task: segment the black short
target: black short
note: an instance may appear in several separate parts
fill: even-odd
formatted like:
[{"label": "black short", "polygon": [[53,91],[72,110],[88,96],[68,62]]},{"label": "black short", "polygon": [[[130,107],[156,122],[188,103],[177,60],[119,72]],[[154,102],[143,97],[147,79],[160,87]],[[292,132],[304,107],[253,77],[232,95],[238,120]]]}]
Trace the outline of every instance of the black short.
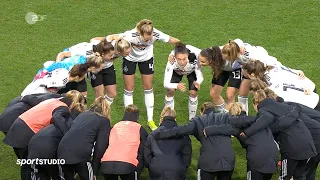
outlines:
[{"label": "black short", "polygon": [[133,62],[126,60],[128,59],[123,58],[122,66],[123,74],[126,75],[131,75],[135,74],[136,68],[136,64],[138,64],[139,68],[141,74],[147,75],[154,74],[154,59],[152,56],[152,58],[146,61],[142,62]]},{"label": "black short", "polygon": [[213,78],[212,80],[212,84],[218,85],[221,86],[225,86],[225,85],[228,81],[228,87],[233,87],[239,89],[241,84],[242,78],[242,76],[241,69],[235,69],[237,70],[229,71],[223,71],[218,78]]},{"label": "black short", "polygon": [[88,76],[90,79],[92,87],[96,87],[103,84],[105,86],[112,85],[116,84],[116,74],[114,66],[112,65],[111,67],[104,69],[103,69],[99,72],[96,74],[90,72],[89,71]]},{"label": "black short", "polygon": [[[190,73],[192,74],[187,75],[187,77],[189,85],[189,90],[197,90],[195,91],[199,90],[194,86],[193,82],[197,80],[197,78],[195,72]],[[182,79],[183,75],[181,75],[177,74],[174,70],[173,73],[173,74],[170,82],[173,83],[179,83]]]},{"label": "black short", "polygon": [[77,82],[69,82],[67,83],[65,88],[59,90],[58,93],[59,94],[67,93],[68,91],[72,90],[76,90],[80,92],[87,92],[87,84],[85,79],[81,80],[83,81]]}]

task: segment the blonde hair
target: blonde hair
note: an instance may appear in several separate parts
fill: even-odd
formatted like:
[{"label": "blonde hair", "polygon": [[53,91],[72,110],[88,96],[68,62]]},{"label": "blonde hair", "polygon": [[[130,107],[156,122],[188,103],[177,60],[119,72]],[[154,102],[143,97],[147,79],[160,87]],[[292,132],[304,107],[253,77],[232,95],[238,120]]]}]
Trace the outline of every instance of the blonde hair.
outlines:
[{"label": "blonde hair", "polygon": [[222,55],[224,59],[225,60],[227,60],[227,59],[224,58],[228,57],[229,58],[228,61],[229,60],[233,62],[234,61],[236,60],[239,55],[240,51],[240,47],[239,46],[235,41],[231,40],[229,40],[229,42],[223,46],[222,51]]},{"label": "blonde hair", "polygon": [[267,82],[266,84],[263,80],[256,78],[254,79],[252,79],[251,82],[250,87],[250,91],[256,91],[261,89],[265,89],[268,88]]},{"label": "blonde hair", "polygon": [[137,23],[136,28],[137,31],[142,37],[144,34],[151,35],[153,31],[153,28],[152,21],[147,19],[145,19],[141,20],[141,21]]},{"label": "blonde hair", "polygon": [[248,62],[243,65],[242,64],[242,69],[246,71],[247,73],[251,75],[254,74],[255,78],[257,78],[267,83],[267,80],[265,78],[265,73],[273,68],[272,66],[265,66],[262,62],[258,60],[250,59]]},{"label": "blonde hair", "polygon": [[240,115],[243,110],[244,112],[244,107],[241,103],[237,102],[235,103],[231,103],[230,110],[229,109],[229,114],[234,116],[239,115]]},{"label": "blonde hair", "polygon": [[207,109],[215,109],[215,107],[213,103],[211,102],[207,102],[203,103],[200,109],[201,114],[202,113]]},{"label": "blonde hair", "polygon": [[264,90],[262,89],[260,90],[256,90],[258,91],[254,92],[253,99],[252,98],[253,105],[257,105],[265,99],[267,98],[267,96]]},{"label": "blonde hair", "polygon": [[99,53],[95,53],[95,54],[89,56],[88,55],[86,59],[87,59],[86,63],[83,65],[86,65],[87,69],[91,67],[100,68],[103,63],[104,65],[104,61],[103,59]]},{"label": "blonde hair", "polygon": [[265,88],[264,91],[267,97],[273,99],[277,101],[278,94],[277,96],[276,93],[272,90],[268,88]]},{"label": "blonde hair", "polygon": [[102,96],[101,96],[97,98],[96,98],[92,105],[90,106],[90,110],[99,115],[107,118],[110,120],[110,107],[106,99]]},{"label": "blonde hair", "polygon": [[170,108],[172,107],[168,106],[165,106],[162,111],[160,117],[160,123],[162,123],[164,117],[167,116],[174,117],[175,119],[176,115],[176,111]]},{"label": "blonde hair", "polygon": [[127,41],[122,38],[118,39],[115,43],[115,50],[121,54],[123,54],[126,49],[131,48],[131,44]]},{"label": "blonde hair", "polygon": [[139,113],[139,110],[137,106],[133,104],[129,104],[131,105],[126,106],[125,111],[128,112],[135,113]]},{"label": "blonde hair", "polygon": [[84,112],[86,110],[85,103],[85,98],[79,91],[75,90],[71,90],[66,93],[66,96],[71,100],[71,104],[69,105],[69,109],[72,110],[74,109],[80,112]]}]

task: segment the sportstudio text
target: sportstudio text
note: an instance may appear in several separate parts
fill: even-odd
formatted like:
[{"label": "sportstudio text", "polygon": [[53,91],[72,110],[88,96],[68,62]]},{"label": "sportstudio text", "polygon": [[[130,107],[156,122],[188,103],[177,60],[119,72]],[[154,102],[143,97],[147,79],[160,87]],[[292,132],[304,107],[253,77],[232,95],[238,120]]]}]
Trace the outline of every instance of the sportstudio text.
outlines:
[{"label": "sportstudio text", "polygon": [[63,165],[65,164],[65,160],[63,159],[41,159],[37,158],[35,159],[17,159],[17,160],[16,164],[21,166],[26,165]]}]

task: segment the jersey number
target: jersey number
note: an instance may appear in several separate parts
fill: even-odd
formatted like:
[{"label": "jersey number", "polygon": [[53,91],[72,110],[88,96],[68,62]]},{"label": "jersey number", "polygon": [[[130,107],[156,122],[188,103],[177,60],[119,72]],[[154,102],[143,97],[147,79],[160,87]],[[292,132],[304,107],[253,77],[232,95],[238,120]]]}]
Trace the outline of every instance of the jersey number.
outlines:
[{"label": "jersey number", "polygon": [[149,69],[153,69],[151,70],[154,71],[154,64],[149,64]]},{"label": "jersey number", "polygon": [[287,91],[287,89],[291,89],[299,91],[304,92],[304,89],[303,88],[299,88],[292,86],[284,84],[283,87],[283,91]]},{"label": "jersey number", "polygon": [[233,73],[233,78],[236,79],[241,79],[241,70],[239,70],[231,72]]}]

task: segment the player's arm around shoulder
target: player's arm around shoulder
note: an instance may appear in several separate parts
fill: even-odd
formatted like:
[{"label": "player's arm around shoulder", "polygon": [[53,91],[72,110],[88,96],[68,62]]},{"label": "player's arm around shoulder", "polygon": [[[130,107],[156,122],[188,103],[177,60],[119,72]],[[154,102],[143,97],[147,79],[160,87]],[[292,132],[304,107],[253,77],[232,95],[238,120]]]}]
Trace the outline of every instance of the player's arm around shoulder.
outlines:
[{"label": "player's arm around shoulder", "polygon": [[157,34],[158,34],[158,40],[160,40],[167,43],[174,45],[178,43],[179,41],[180,43],[180,40],[176,38],[164,33],[160,31],[155,28],[154,29],[154,33]]}]

